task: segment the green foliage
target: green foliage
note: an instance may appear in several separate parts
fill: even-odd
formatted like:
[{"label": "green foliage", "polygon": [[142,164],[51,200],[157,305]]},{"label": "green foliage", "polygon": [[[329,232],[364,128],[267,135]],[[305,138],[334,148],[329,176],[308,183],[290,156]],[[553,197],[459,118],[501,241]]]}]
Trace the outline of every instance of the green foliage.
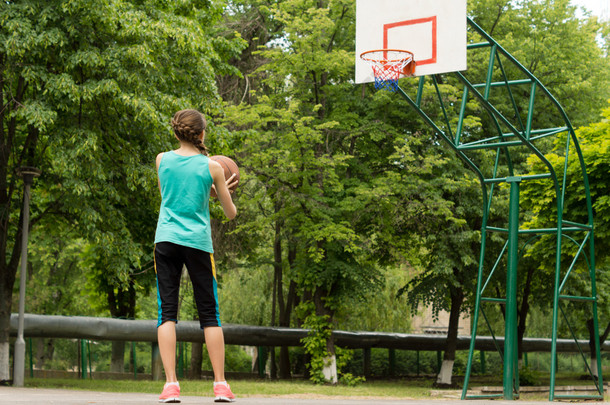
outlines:
[{"label": "green foliage", "polygon": [[[600,319],[604,319],[610,310],[608,306],[609,300],[606,293],[608,280],[604,271],[610,264],[609,248],[610,224],[609,182],[610,164],[610,108],[605,108],[602,121],[577,129],[576,134],[580,146],[579,148],[587,173],[594,223],[595,260],[599,306]],[[565,220],[583,223],[588,223],[588,212],[582,166],[574,142],[570,140],[570,152],[567,167],[565,165],[565,153],[568,139],[564,135],[554,140],[554,149],[545,155],[552,164],[555,171],[561,175],[559,181],[563,181],[563,175],[565,166],[566,186],[563,208]],[[538,182],[535,187],[524,189],[522,195],[523,204],[532,212],[532,219],[526,224],[530,227],[539,228],[551,225],[557,212],[555,191],[549,182]],[[541,272],[550,280],[554,273],[554,251],[556,240],[547,236],[539,239],[529,248],[528,255],[535,259]],[[591,291],[588,269],[591,264],[581,254],[577,259],[575,268],[564,290],[569,294],[586,294]],[[578,252],[579,246],[567,239],[562,245],[562,261],[566,262]],[[584,306],[580,303],[570,303],[569,316],[582,316]],[[528,161],[531,166],[532,173],[539,173],[547,169],[533,157]],[[576,321],[582,331],[585,323]]]},{"label": "green foliage", "polygon": [[223,322],[262,326],[267,325],[270,318],[271,297],[261,292],[270,290],[269,283],[269,272],[265,270],[265,266],[257,267],[247,266],[243,264],[230,269],[225,269],[226,274],[222,275],[222,280],[219,286],[218,292],[219,296],[219,307],[221,311],[221,318]]},{"label": "green foliage", "polygon": [[[330,314],[340,308],[345,300],[367,293],[381,277],[375,262],[381,259],[376,253],[386,248],[392,232],[389,222],[379,227],[372,218],[385,218],[393,212],[382,210],[392,202],[383,200],[391,188],[378,177],[388,165],[388,153],[393,152],[391,135],[372,129],[365,118],[367,107],[354,95],[358,92],[351,83],[351,52],[354,19],[353,4],[340,1],[317,3],[299,0],[264,6],[264,13],[269,13],[285,34],[282,40],[268,43],[253,54],[265,61],[248,78],[259,85],[248,93],[248,103],[226,106],[223,122],[228,129],[240,164],[246,174],[240,199],[242,219],[234,233],[237,237],[259,242],[258,246],[249,245],[248,254],[255,263],[274,263],[274,269],[281,268],[282,284],[275,291],[286,293],[290,283],[296,283],[298,296],[315,295],[321,299],[318,303]],[[265,234],[261,229],[272,230],[273,235]],[[382,122],[374,127],[388,129]]]},{"label": "green foliage", "polygon": [[362,376],[356,376],[351,373],[345,371],[347,366],[353,357],[354,353],[354,349],[346,349],[338,347],[335,347],[336,353],[336,364],[339,375],[339,383],[352,387],[356,386],[367,380]]},{"label": "green foliage", "polygon": [[355,386],[364,381],[365,377],[357,376],[346,370],[354,355],[354,350],[346,349],[334,346],[334,354],[329,349],[329,342],[331,338],[333,328],[331,326],[328,315],[318,316],[313,311],[312,305],[303,304],[297,309],[302,313],[309,311],[309,315],[304,317],[303,327],[310,330],[306,338],[300,339],[304,350],[310,357],[310,362],[305,366],[309,369],[310,375],[310,380],[317,384],[322,384],[328,382],[324,376],[323,371],[324,367],[329,365],[330,357],[335,354],[337,371],[339,383],[351,386]]},{"label": "green foliage", "polygon": [[[225,357],[226,355],[226,370],[234,372],[251,372],[252,364],[252,359],[241,347],[235,346],[229,346],[226,350]],[[211,370],[211,366],[209,369]]]},{"label": "green foliage", "polygon": [[326,344],[331,337],[332,329],[329,323],[329,316],[318,316],[312,313],[304,319],[303,327],[310,330],[307,337],[301,339],[304,349],[311,357],[309,364],[307,366],[310,372],[310,380],[317,384],[322,384],[327,382],[323,374],[323,370],[330,355]]},{"label": "green foliage", "polygon": [[[19,220],[21,180],[14,174],[15,167],[26,164],[43,169],[32,190],[32,229],[29,288],[38,293],[31,303],[32,312],[154,317],[152,239],[159,201],[153,163],[156,154],[173,146],[168,122],[175,109],[197,107],[211,117],[207,141],[213,152],[235,156],[242,170],[242,182],[235,196],[240,216],[227,225],[214,218],[214,240],[219,266],[219,288],[223,320],[261,325],[276,324],[285,311],[289,323],[300,326],[305,317],[289,313],[296,301],[315,305],[307,319],[318,329],[309,346],[322,357],[323,341],[330,327],[408,332],[408,312],[424,304],[437,312],[450,306],[448,293],[463,290],[467,296],[472,292],[480,238],[480,188],[472,175],[436,138],[401,98],[387,92],[371,92],[371,85],[353,86],[354,2],[345,0],[264,2],[187,0],[178,2],[65,0],[53,2],[36,0],[4,3],[0,9],[0,91],[2,99],[0,154],[0,277],[12,294],[19,253]],[[604,220],[610,212],[607,162],[608,114],[594,126],[600,106],[610,97],[608,47],[609,24],[592,18],[576,19],[569,1],[522,1],[480,0],[469,3],[469,14],[541,80],[563,104],[575,125],[590,125],[579,130],[594,196],[601,310],[607,312],[608,302],[605,292],[609,231]],[[547,189],[533,191],[523,188],[528,221],[543,223],[552,212],[554,199]],[[490,120],[475,102],[469,103],[463,123],[469,135],[484,135]],[[452,110],[458,108],[459,87],[452,78],[439,85]],[[184,287],[180,318],[192,319],[194,312],[188,289]],[[499,189],[500,205],[490,222],[503,221],[504,189]],[[570,212],[580,212],[579,192],[565,205]],[[536,123],[547,123],[549,104],[537,110]],[[470,70],[485,69],[488,59],[469,59]],[[544,264],[550,262],[543,241],[534,245]],[[0,312],[6,316],[11,299],[1,295]],[[409,294],[394,300],[397,288],[408,283]],[[563,165],[560,151],[548,156],[556,167]],[[544,296],[548,284],[540,276],[537,297]],[[483,163],[490,157],[482,153],[475,158]],[[579,169],[569,166],[570,180]],[[488,248],[493,249],[500,241],[492,239]],[[528,164],[521,156],[515,164]],[[213,203],[212,216],[220,211]]]},{"label": "green foliage", "polygon": [[541,379],[540,373],[528,367],[524,366],[519,369],[519,381],[520,385],[525,386],[537,386],[541,384],[540,377]]},{"label": "green foliage", "polygon": [[340,376],[339,381],[339,383],[346,385],[349,387],[354,387],[359,385],[365,381],[365,377],[361,376],[355,376],[350,373],[344,373]]},{"label": "green foliage", "polygon": [[399,293],[408,291],[408,298],[412,312],[417,311],[420,305],[433,308],[435,315],[441,310],[450,310],[450,303],[448,293],[452,288],[461,289],[467,292],[472,291],[477,269],[480,239],[480,234],[475,225],[481,221],[480,189],[477,181],[461,164],[456,158],[447,158],[440,150],[425,152],[428,171],[418,176],[417,185],[413,187],[414,199],[427,205],[427,209],[421,211],[419,217],[427,231],[414,238],[418,251],[414,252],[420,261],[417,266],[424,269],[411,280]]},{"label": "green foliage", "polygon": [[[39,167],[43,173],[34,183],[31,206],[33,234],[60,237],[52,228],[58,227],[81,248],[81,252],[75,252],[70,242],[64,241],[70,256],[61,261],[73,266],[60,269],[75,283],[72,288],[47,285],[41,295],[45,300],[54,295],[88,293],[93,308],[74,308],[83,304],[80,300],[66,307],[49,308],[51,303],[36,302],[39,308],[47,306],[47,313],[88,313],[94,311],[110,316],[132,318],[136,316],[136,294],[146,294],[154,285],[152,253],[157,209],[159,202],[154,165],[154,155],[172,146],[168,120],[176,110],[187,107],[198,108],[209,114],[221,110],[214,77],[217,72],[237,73],[225,60],[241,50],[243,42],[237,37],[215,37],[209,33],[224,11],[222,2],[191,0],[181,2],[64,0],[52,2],[34,0],[4,3],[0,8],[0,97],[3,108],[0,114],[0,305],[1,324],[6,325],[11,311],[11,298],[20,251],[21,227],[20,217],[22,184],[14,170],[23,165]],[[36,270],[45,278],[49,262],[45,259]],[[8,343],[8,331],[5,326],[0,332],[0,344]],[[0,376],[8,375],[8,358],[0,367]],[[51,242],[39,239],[41,247]]]},{"label": "green foliage", "polygon": [[[568,113],[575,126],[586,125],[596,120],[599,109],[610,96],[610,62],[607,57],[608,41],[610,21],[599,20],[595,17],[578,18],[575,7],[567,0],[552,1],[548,0],[520,0],[514,1],[492,0],[481,0],[469,3],[469,15],[485,30],[489,33],[525,67],[535,75],[547,87]],[[538,113],[534,120],[542,123],[552,115],[548,113],[553,106],[546,104]],[[469,69],[479,69],[487,66],[487,61],[469,60]],[[578,65],[571,69],[564,68],[571,61],[578,61]]]},{"label": "green foliage", "polygon": [[[83,288],[87,281],[87,272],[82,253],[86,246],[86,242],[71,234],[71,230],[64,227],[50,229],[41,234],[40,227],[30,235],[29,245],[27,281],[26,292],[27,312],[37,314],[78,315],[94,315],[95,313],[89,305],[88,299]],[[18,293],[14,297],[13,307],[17,308]],[[17,282],[14,289],[17,290],[18,284]]]},{"label": "green foliage", "polygon": [[22,164],[40,167],[43,174],[35,183],[32,205],[33,223],[54,214],[56,220],[72,223],[91,244],[88,249],[92,290],[102,294],[121,293],[131,284],[139,293],[150,288],[153,279],[152,264],[152,243],[158,198],[153,161],[156,154],[170,146],[169,119],[175,110],[186,106],[199,108],[208,113],[220,109],[214,78],[215,72],[236,73],[224,60],[239,51],[244,43],[238,38],[216,38],[209,36],[210,27],[222,16],[222,4],[196,1],[158,3],[133,1],[100,3],[87,0],[54,2],[33,1],[4,4],[0,11],[0,64],[2,80],[2,103],[6,106],[1,117],[3,150],[2,193],[11,191],[0,212],[10,213],[10,225],[1,236],[2,257],[9,259],[6,241],[11,239],[7,231],[16,232],[17,224],[14,168]]},{"label": "green foliage", "polygon": [[[252,359],[241,347],[233,345],[227,345],[225,348],[225,370],[231,372],[237,372],[248,373],[252,371]],[[212,366],[208,356],[205,344],[203,349],[202,368],[204,370],[212,370]]]},{"label": "green foliage", "polygon": [[383,270],[383,281],[373,290],[367,292],[361,297],[349,297],[342,300],[342,306],[338,309],[335,317],[337,328],[341,330],[390,332],[407,333],[411,331],[411,319],[409,315],[409,306],[406,295],[397,296],[398,290],[407,283],[410,276],[407,265],[397,267],[390,267]]},{"label": "green foliage", "polygon": [[54,350],[52,358],[48,359],[43,365],[43,369],[54,370],[68,370],[78,368],[78,354],[80,342],[79,340],[74,341],[62,340],[55,340],[48,343],[54,345]]}]

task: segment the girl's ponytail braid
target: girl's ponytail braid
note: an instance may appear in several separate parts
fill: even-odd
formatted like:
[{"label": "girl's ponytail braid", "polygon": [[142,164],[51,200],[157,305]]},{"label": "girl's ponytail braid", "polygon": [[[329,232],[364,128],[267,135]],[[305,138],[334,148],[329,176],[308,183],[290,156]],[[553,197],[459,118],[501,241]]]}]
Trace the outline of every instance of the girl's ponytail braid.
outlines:
[{"label": "girl's ponytail braid", "polygon": [[209,156],[207,147],[205,145],[202,141],[198,136],[200,133],[198,134],[193,136],[191,143],[193,143],[201,153],[207,156]]},{"label": "girl's ponytail braid", "polygon": [[175,134],[180,140],[188,142],[194,145],[204,155],[208,156],[208,150],[202,141],[199,137],[206,127],[206,122],[204,116],[196,110],[190,109],[178,111],[171,120],[171,124]]}]

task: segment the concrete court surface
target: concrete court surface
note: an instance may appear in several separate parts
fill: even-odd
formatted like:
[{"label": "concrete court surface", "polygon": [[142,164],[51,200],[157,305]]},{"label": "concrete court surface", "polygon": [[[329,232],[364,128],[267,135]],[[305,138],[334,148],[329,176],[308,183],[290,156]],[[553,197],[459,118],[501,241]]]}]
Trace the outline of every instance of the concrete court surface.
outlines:
[{"label": "concrete court surface", "polygon": [[[106,404],[145,405],[158,404],[158,395],[154,394],[126,393],[113,393],[73,390],[4,387],[0,387],[0,405],[14,404],[23,405],[49,405],[53,404],[72,405]],[[425,400],[367,398],[351,399],[344,397],[333,399],[326,397],[315,397],[309,398],[301,395],[297,398],[282,397],[264,398],[258,397],[238,398],[235,404],[256,405],[268,404],[273,405],[360,405],[370,404],[391,405],[421,405],[425,404],[448,405],[509,405],[541,405],[549,401],[518,401],[488,400],[469,400],[463,401],[455,399],[438,398]],[[212,397],[183,396],[181,404],[214,404]],[[589,402],[593,404],[602,402]]]}]

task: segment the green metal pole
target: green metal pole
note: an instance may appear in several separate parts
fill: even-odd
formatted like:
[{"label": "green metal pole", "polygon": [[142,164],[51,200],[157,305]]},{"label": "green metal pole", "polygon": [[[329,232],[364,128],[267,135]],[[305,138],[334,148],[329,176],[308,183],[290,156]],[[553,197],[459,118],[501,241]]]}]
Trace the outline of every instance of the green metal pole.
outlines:
[{"label": "green metal pole", "polygon": [[184,376],[184,349],[183,342],[178,342],[178,378],[183,378]]},{"label": "green metal pole", "polygon": [[[491,199],[493,188],[493,183],[490,190],[489,199],[487,193],[487,189],[483,182],[483,217],[481,229],[481,244],[478,269],[474,316],[472,320],[471,339],[469,350],[466,372],[465,371],[464,383],[461,398],[462,400],[466,399],[474,355],[477,332],[481,304],[483,280],[483,273],[485,253],[487,233],[487,225],[489,213],[491,205]],[[497,168],[498,157],[496,157],[496,166]],[[494,175],[496,171],[494,168]]]},{"label": "green metal pole", "polygon": [[86,344],[85,340],[81,339],[80,341],[81,353],[81,378],[86,380],[87,376],[87,372],[86,349]]},{"label": "green metal pole", "polygon": [[549,391],[549,401],[554,401],[555,394],[556,374],[558,368],[557,365],[557,353],[558,325],[559,300],[560,290],[561,253],[562,239],[563,202],[561,200],[559,192],[556,192],[557,198],[557,228],[556,253],[554,292],[553,305],[552,332],[551,365],[551,371]]},{"label": "green metal pole", "polygon": [[134,380],[137,380],[137,364],[136,347],[136,343],[134,342],[132,342],[132,352],[133,366],[134,376]]},{"label": "green metal pole", "polygon": [[484,92],[484,99],[487,100],[489,99],[490,90],[490,86],[492,81],[494,62],[496,56],[497,46],[496,44],[493,44],[490,51],[490,55],[489,59],[487,76],[486,80],[486,84]]},{"label": "green metal pole", "polygon": [[503,391],[504,399],[509,400],[514,400],[514,382],[516,378],[517,342],[517,279],[518,249],[519,211],[519,189],[520,177],[508,177],[507,181],[510,185],[509,219],[508,222],[508,262],[506,288],[506,307],[504,355]]},{"label": "green metal pole", "polygon": [[420,353],[418,350],[416,353],[416,375],[419,376],[420,374]]},{"label": "green metal pole", "polygon": [[266,360],[267,355],[265,347],[258,346],[257,348],[258,352],[257,358],[258,368],[259,377],[264,378],[266,374],[265,372]]}]

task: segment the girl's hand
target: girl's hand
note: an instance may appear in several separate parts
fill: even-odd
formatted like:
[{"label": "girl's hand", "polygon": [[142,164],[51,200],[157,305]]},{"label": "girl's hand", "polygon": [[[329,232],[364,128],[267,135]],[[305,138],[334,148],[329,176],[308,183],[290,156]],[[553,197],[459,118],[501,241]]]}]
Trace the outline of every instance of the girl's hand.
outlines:
[{"label": "girl's hand", "polygon": [[236,173],[233,173],[230,178],[228,178],[225,182],[230,193],[233,193],[235,190],[239,181],[234,177],[236,177]]},{"label": "girl's hand", "polygon": [[214,193],[217,194],[225,215],[229,219],[236,218],[237,210],[232,200],[230,191],[228,186],[236,183],[234,178],[235,174],[228,179],[225,179],[224,170],[219,163],[210,159],[209,164],[210,172],[215,186]]},{"label": "girl's hand", "polygon": [[[235,179],[236,175],[235,173],[231,175],[231,177],[226,180],[225,183],[226,184],[228,189],[229,189],[229,193],[233,193],[239,181]],[[211,197],[217,197],[216,188],[214,184],[212,184],[210,194]]]}]

